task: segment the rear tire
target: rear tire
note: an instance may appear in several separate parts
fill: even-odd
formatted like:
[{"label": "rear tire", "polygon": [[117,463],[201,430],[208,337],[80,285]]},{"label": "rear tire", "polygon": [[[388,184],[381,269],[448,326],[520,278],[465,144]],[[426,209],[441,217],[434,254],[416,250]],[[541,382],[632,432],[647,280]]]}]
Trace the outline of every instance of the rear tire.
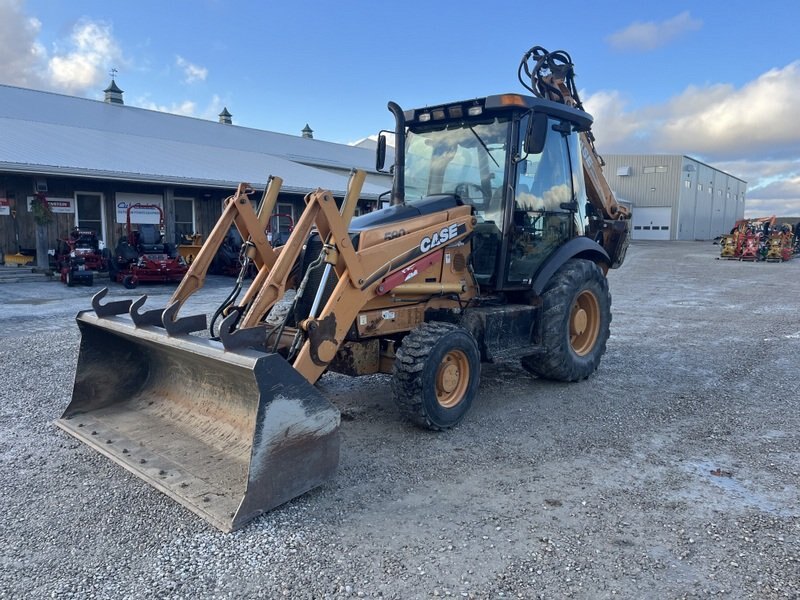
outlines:
[{"label": "rear tire", "polygon": [[403,417],[421,427],[433,430],[444,430],[457,425],[467,413],[478,390],[480,374],[480,356],[477,343],[472,335],[463,328],[448,323],[430,322],[421,325],[406,335],[395,359],[392,383],[393,397]]},{"label": "rear tire", "polygon": [[138,283],[137,279],[132,275],[126,275],[123,279],[122,283],[126,289],[135,289]]},{"label": "rear tire", "polygon": [[65,276],[65,282],[67,286],[68,287],[72,287],[74,286],[74,282],[71,268],[70,268],[66,271]]},{"label": "rear tire", "polygon": [[538,376],[557,381],[576,381],[587,378],[596,370],[605,351],[610,331],[611,313],[611,299],[606,278],[598,266],[591,261],[582,259],[571,259],[560,268],[548,283],[542,295],[543,304],[541,316],[541,340],[544,353],[522,358],[522,364],[525,369]]}]

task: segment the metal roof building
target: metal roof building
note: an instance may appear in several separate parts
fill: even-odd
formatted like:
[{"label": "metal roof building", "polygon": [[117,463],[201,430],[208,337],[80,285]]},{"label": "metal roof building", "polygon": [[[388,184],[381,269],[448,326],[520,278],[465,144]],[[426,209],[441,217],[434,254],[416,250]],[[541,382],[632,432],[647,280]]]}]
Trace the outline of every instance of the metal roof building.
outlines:
[{"label": "metal roof building", "polygon": [[76,224],[91,226],[110,244],[121,234],[120,208],[138,200],[163,206],[168,237],[181,233],[208,233],[221,209],[221,200],[234,191],[239,182],[246,181],[262,189],[271,174],[284,179],[279,212],[297,215],[302,207],[302,196],[320,186],[339,196],[345,193],[350,170],[357,167],[369,173],[362,194],[362,201],[374,201],[392,185],[388,177],[374,171],[375,152],[351,146],[143,109],[122,104],[122,92],[114,83],[106,91],[106,102],[0,85],[0,246],[5,250],[33,246],[32,218],[24,203],[38,190],[51,199],[57,218],[47,235],[51,242]]},{"label": "metal roof building", "polygon": [[747,183],[739,178],[685,155],[656,155],[609,154],[603,156],[606,164],[603,170],[610,187],[614,190],[618,198],[631,204],[633,209],[632,238],[644,240],[709,240],[729,231],[737,220],[743,218]]}]

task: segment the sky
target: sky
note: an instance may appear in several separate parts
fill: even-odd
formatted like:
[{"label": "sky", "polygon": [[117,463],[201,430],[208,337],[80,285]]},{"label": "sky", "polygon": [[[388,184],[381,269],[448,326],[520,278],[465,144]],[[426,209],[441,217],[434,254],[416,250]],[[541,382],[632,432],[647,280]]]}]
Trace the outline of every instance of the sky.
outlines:
[{"label": "sky", "polygon": [[630,1],[537,3],[530,0],[495,3],[407,0],[401,3],[349,0],[288,2],[228,0],[0,0],[0,83],[102,100],[113,70],[127,105],[214,120],[225,106],[237,125],[298,135],[307,123],[319,139],[348,144],[394,126],[386,105],[390,100],[408,108],[523,90],[516,77],[520,59],[532,45],[569,52],[575,64],[576,81],[584,106],[594,117],[598,152],[686,154],[748,181],[746,215],[800,216],[800,34],[800,3],[792,0],[661,2]]}]

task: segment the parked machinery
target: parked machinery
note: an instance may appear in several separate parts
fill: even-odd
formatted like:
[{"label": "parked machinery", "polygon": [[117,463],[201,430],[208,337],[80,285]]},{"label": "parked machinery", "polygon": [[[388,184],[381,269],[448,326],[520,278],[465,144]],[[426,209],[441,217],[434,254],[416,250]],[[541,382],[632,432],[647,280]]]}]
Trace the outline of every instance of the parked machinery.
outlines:
[{"label": "parked machinery", "polygon": [[201,248],[203,241],[203,237],[201,234],[195,233],[190,235],[180,235],[177,250],[180,256],[183,258],[187,265],[190,265]]},{"label": "parked machinery", "polygon": [[108,262],[95,232],[90,230],[82,229],[76,226],[70,232],[68,237],[57,241],[55,260],[56,268],[60,275],[60,279],[70,287],[77,283],[93,285],[93,275],[95,271],[105,271],[108,267]]},{"label": "parked machinery", "polygon": [[751,261],[757,261],[764,260],[767,254],[767,241],[774,228],[776,220],[775,216],[738,220],[730,232],[720,237],[720,259]]},{"label": "parked machinery", "polygon": [[[466,416],[479,388],[481,362],[521,357],[524,368],[540,377],[561,381],[585,380],[598,368],[609,337],[612,310],[606,272],[622,264],[630,236],[630,213],[619,205],[605,182],[591,136],[592,117],[579,107],[571,60],[565,52],[550,53],[537,46],[524,55],[519,78],[532,95],[503,94],[404,111],[392,101],[396,146],[390,207],[353,218],[365,173],[355,171],[341,203],[323,189],[306,195],[306,204],[285,244],[274,249],[264,232],[277,201],[281,180],[272,177],[256,212],[249,200],[254,191],[244,183],[226,200],[222,215],[166,307],[143,311],[145,300],[104,302],[105,290],[77,318],[82,337],[72,399],[58,425],[220,528],[230,530],[333,477],[338,463],[340,413],[313,385],[327,369],[352,375],[392,374],[392,395],[403,418],[436,431],[455,426]],[[208,269],[233,224],[245,242],[243,269],[252,262],[257,275],[245,291],[240,281],[216,313],[223,317],[210,336],[191,334],[208,329],[206,314],[178,317],[183,302],[203,286]],[[377,166],[383,168],[386,139],[380,136]]]},{"label": "parked machinery", "polygon": [[719,242],[720,246],[720,258],[727,260],[738,260],[741,252],[741,248],[739,242],[739,235],[736,233],[731,233],[722,235]]},{"label": "parked machinery", "polygon": [[769,235],[765,260],[769,262],[783,262],[791,259],[795,253],[795,237],[792,226],[788,224],[783,224],[780,228],[772,231]]},{"label": "parked machinery", "polygon": [[[126,217],[126,235],[120,239],[109,262],[110,279],[123,284],[128,289],[134,288],[141,282],[179,282],[187,272],[186,262],[178,253],[175,245],[163,242],[163,211],[160,206],[152,204],[137,204],[128,206]],[[133,209],[157,211],[159,215],[159,224],[141,223],[134,229],[131,222],[131,213]]]}]

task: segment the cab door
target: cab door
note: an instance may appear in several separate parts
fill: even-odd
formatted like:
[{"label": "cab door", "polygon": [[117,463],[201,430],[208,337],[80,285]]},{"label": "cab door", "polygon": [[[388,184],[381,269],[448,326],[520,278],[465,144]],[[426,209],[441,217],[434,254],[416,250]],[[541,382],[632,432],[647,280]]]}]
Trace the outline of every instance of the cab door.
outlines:
[{"label": "cab door", "polygon": [[520,121],[518,145],[522,159],[518,162],[512,175],[514,197],[512,207],[512,216],[509,231],[509,247],[506,255],[505,278],[507,287],[527,287],[542,264],[556,249],[575,235],[575,214],[576,206],[570,150],[570,140],[577,141],[568,123],[548,117],[544,149],[538,154],[526,154],[522,151],[528,116]]}]

